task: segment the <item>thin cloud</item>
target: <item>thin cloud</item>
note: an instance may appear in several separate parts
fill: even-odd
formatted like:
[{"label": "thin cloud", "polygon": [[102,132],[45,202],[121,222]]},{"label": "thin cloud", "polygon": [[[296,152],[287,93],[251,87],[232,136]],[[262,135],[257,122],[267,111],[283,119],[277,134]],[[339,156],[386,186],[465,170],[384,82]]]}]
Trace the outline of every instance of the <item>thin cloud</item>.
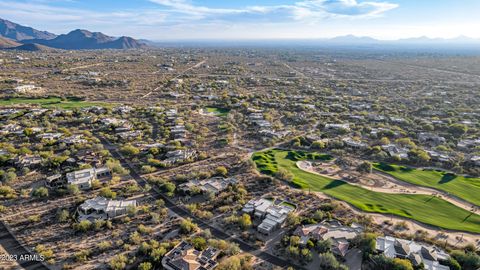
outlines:
[{"label": "thin cloud", "polygon": [[41,23],[47,26],[53,26],[49,31],[56,31],[63,32],[63,29],[81,28],[96,27],[98,26],[102,28],[116,27],[118,29],[118,25],[135,25],[139,26],[148,25],[156,25],[165,23],[168,14],[162,11],[156,10],[129,10],[105,12],[98,12],[89,10],[70,8],[58,7],[42,3],[37,0],[32,2],[27,2],[21,3],[9,1],[0,1],[0,17],[9,19],[15,22],[42,29],[35,24]]},{"label": "thin cloud", "polygon": [[212,8],[204,6],[197,6],[190,3],[184,0],[151,0],[149,1],[172,9],[175,10],[173,11],[184,13],[196,15],[203,15],[226,14],[235,14],[244,13],[248,10],[240,9],[234,9],[216,8]]},{"label": "thin cloud", "polygon": [[390,10],[397,8],[398,4],[391,3],[385,2],[379,2],[365,1],[361,2],[356,0],[314,0],[312,1],[305,1],[298,4],[303,7],[306,7],[312,10],[322,10],[329,14],[343,16],[360,16],[364,17],[369,16],[374,16],[382,14]]},{"label": "thin cloud", "polygon": [[267,16],[270,14],[277,14],[284,13],[284,19],[292,18],[295,19],[318,19],[328,17],[338,17],[365,18],[379,16],[390,10],[397,8],[398,4],[386,2],[347,0],[306,0],[297,2],[291,5],[258,6],[250,6],[238,8],[212,8],[204,6],[199,6],[190,1],[184,0],[149,0],[152,2],[168,8],[175,12],[189,14],[198,16],[198,18],[207,19],[212,18],[217,20],[219,16],[226,15],[259,15]]}]

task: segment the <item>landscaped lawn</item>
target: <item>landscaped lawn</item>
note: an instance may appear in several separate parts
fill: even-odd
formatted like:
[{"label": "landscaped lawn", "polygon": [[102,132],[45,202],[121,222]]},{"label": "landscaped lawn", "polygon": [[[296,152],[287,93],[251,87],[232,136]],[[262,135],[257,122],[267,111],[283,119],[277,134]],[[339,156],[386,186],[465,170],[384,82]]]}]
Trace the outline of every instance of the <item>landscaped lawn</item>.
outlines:
[{"label": "landscaped lawn", "polygon": [[[293,184],[305,190],[318,191],[348,203],[363,211],[396,215],[416,220],[423,223],[446,229],[471,232],[480,233],[480,216],[458,207],[442,199],[433,196],[409,194],[388,194],[375,192],[337,180],[306,172],[300,169],[296,165],[296,160],[307,159],[308,155],[298,153],[302,153],[275,149],[262,152],[255,153],[252,158],[256,164],[259,171],[266,174],[273,175],[281,168],[290,171],[293,175]],[[329,157],[316,154],[317,159]]]},{"label": "landscaped lawn", "polygon": [[374,164],[374,168],[390,175],[402,181],[414,184],[416,185],[428,187],[447,192],[472,203],[480,206],[480,178],[469,178],[441,171],[421,169],[416,169],[402,166],[379,163]]},{"label": "landscaped lawn", "polygon": [[222,117],[227,116],[230,111],[229,109],[213,107],[206,107],[206,111],[209,113],[211,113],[217,116],[221,116]]},{"label": "landscaped lawn", "polygon": [[88,102],[72,98],[64,100],[60,98],[56,97],[50,97],[46,98],[20,98],[0,99],[0,106],[9,106],[17,104],[39,105],[44,108],[56,108],[69,109],[89,107],[94,106],[111,107],[112,105],[111,103],[99,102]]}]

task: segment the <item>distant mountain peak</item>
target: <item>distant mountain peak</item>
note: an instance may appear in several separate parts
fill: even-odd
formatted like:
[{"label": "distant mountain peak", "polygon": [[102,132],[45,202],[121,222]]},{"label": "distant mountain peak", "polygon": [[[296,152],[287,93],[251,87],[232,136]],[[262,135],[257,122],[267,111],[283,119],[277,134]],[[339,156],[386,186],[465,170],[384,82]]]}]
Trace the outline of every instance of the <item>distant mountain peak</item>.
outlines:
[{"label": "distant mountain peak", "polygon": [[349,35],[339,36],[329,39],[328,40],[329,42],[348,43],[376,43],[380,41],[373,38],[365,36],[357,36],[350,34]]},{"label": "distant mountain peak", "polygon": [[66,35],[80,35],[91,36],[92,34],[93,33],[89,31],[84,29],[77,29],[73,30]]},{"label": "distant mountain peak", "polygon": [[56,37],[56,35],[52,33],[45,31],[40,31],[30,27],[20,25],[4,19],[0,19],[0,36],[2,36],[14,40],[19,41],[35,39],[52,39]]},{"label": "distant mountain peak", "polygon": [[423,43],[437,43],[441,44],[445,43],[466,44],[480,44],[480,39],[476,39],[463,35],[460,36],[452,38],[432,38],[425,36],[423,36],[415,38],[410,38],[397,40],[396,42],[401,43],[412,43],[416,44]]},{"label": "distant mountain peak", "polygon": [[90,42],[99,43],[104,43],[112,41],[116,40],[115,39],[115,38],[104,34],[100,32],[92,32],[87,30],[81,29],[77,29],[72,31],[67,34],[58,36],[58,40],[62,41],[71,39],[76,41],[87,40],[93,40]]}]

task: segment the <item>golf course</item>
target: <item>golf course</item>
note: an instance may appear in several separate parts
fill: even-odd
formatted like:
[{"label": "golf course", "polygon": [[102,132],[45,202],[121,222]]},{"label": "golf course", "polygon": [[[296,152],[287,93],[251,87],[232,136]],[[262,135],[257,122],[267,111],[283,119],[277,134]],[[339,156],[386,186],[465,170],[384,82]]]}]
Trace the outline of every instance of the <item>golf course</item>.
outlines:
[{"label": "golf course", "polygon": [[423,186],[443,191],[449,193],[476,205],[480,205],[480,178],[470,178],[446,172],[434,170],[418,169],[395,165],[382,163],[374,163],[374,169],[390,175],[402,181],[416,185]]},{"label": "golf course", "polygon": [[435,196],[414,194],[389,194],[371,191],[361,187],[352,185],[340,180],[335,180],[322,176],[304,171],[300,169],[296,166],[296,162],[300,160],[329,160],[333,157],[327,155],[316,153],[310,153],[299,151],[290,151],[275,149],[254,153],[252,158],[260,172],[268,175],[275,176],[279,171],[283,172],[288,171],[292,177],[291,184],[301,189],[321,192],[332,197],[346,202],[360,210],[367,212],[386,214],[390,214],[415,220],[422,223],[449,230],[462,231],[476,233],[480,233],[480,216],[463,209]]},{"label": "golf course", "polygon": [[230,111],[229,109],[214,107],[206,107],[205,109],[207,112],[220,117],[224,117],[227,116]]},{"label": "golf course", "polygon": [[25,105],[37,105],[43,108],[50,108],[69,109],[82,108],[94,106],[112,107],[112,103],[94,102],[90,102],[81,100],[77,98],[70,98],[62,99],[58,97],[48,97],[44,98],[9,98],[0,100],[0,106]]}]

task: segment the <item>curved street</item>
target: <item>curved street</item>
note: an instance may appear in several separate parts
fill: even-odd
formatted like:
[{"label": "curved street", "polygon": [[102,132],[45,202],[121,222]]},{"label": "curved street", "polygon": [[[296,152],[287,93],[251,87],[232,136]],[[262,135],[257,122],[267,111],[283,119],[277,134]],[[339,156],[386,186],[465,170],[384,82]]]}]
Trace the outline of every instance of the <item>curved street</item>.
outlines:
[{"label": "curved street", "polygon": [[[282,268],[290,266],[294,267],[294,269],[304,269],[304,267],[293,264],[289,261],[283,259],[261,250],[242,240],[236,237],[226,233],[220,229],[211,225],[202,219],[195,216],[175,203],[168,197],[163,194],[157,187],[153,186],[152,189],[155,193],[155,197],[163,199],[167,208],[176,214],[184,218],[191,218],[197,225],[203,229],[208,229],[211,231],[212,235],[219,239],[231,241],[239,245],[240,249],[276,266],[282,267]],[[99,136],[97,136],[106,149],[109,151],[114,158],[120,161],[121,165],[130,171],[130,175],[140,186],[144,187],[147,183],[137,171],[131,163],[119,153],[117,147],[104,138]]]}]

